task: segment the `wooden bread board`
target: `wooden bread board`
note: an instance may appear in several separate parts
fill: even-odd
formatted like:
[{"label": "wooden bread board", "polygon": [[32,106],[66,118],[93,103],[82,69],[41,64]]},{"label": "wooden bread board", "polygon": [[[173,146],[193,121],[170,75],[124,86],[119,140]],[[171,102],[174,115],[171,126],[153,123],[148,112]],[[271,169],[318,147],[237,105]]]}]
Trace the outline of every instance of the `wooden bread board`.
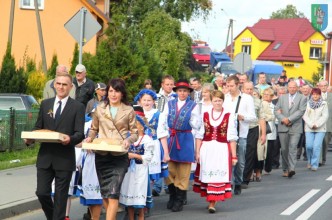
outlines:
[{"label": "wooden bread board", "polygon": [[110,139],[104,138],[97,138],[91,143],[82,142],[82,147],[83,149],[96,150],[106,151],[115,152],[126,152],[126,151],[120,143],[113,143],[115,142]]},{"label": "wooden bread board", "polygon": [[22,139],[33,139],[38,142],[57,143],[59,143],[64,140],[65,135],[61,133],[52,131],[41,131],[35,130],[37,131],[32,131],[30,132],[26,131],[22,131],[21,136]]}]

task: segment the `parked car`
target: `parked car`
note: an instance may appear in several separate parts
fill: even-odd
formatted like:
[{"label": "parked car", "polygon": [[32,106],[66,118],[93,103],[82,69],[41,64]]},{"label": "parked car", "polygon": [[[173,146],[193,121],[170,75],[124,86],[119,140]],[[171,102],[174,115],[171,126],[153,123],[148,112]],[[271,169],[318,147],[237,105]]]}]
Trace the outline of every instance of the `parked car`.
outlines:
[{"label": "parked car", "polygon": [[38,106],[38,103],[33,96],[24,94],[10,93],[0,93],[0,110],[8,110],[12,107],[16,110],[29,110],[33,108],[34,106]]},{"label": "parked car", "polygon": [[[8,149],[21,149],[25,146],[23,142],[20,137],[22,131],[31,130],[35,123],[38,113],[38,109],[39,105],[33,96],[24,94],[10,93],[0,93],[0,151],[4,151]],[[10,137],[12,137],[14,141],[10,141]],[[12,142],[14,146],[10,146]],[[12,111],[9,109],[12,108]]]}]

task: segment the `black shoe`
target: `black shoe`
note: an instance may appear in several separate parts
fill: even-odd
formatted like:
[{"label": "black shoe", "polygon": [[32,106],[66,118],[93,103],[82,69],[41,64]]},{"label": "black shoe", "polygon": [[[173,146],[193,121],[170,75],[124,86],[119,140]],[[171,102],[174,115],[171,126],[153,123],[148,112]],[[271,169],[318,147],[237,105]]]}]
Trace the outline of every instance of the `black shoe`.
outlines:
[{"label": "black shoe", "polygon": [[308,161],[307,157],[305,157],[304,156],[303,161]]},{"label": "black shoe", "polygon": [[155,197],[157,197],[161,195],[154,189],[152,191],[152,195]]},{"label": "black shoe", "polygon": [[245,183],[244,181],[241,185],[241,189],[246,189],[250,186],[247,185],[250,183]]},{"label": "black shoe", "polygon": [[288,177],[289,178],[290,178],[296,174],[295,171],[291,170],[290,172],[289,170]]},{"label": "black shoe", "polygon": [[234,192],[235,195],[240,195],[241,193],[241,185],[235,185]]}]

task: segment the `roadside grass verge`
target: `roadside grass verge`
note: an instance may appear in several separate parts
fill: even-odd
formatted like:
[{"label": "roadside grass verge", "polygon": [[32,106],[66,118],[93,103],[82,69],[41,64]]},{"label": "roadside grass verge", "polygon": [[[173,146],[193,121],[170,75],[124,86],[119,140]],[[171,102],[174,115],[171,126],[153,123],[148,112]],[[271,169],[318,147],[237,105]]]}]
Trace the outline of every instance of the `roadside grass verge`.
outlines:
[{"label": "roadside grass verge", "polygon": [[[32,147],[17,151],[9,152],[0,152],[0,170],[3,170],[18,167],[35,164],[36,162],[38,152],[39,148],[39,144],[37,144]],[[9,162],[12,160],[18,160],[16,159],[20,160],[20,162],[12,163]]]}]

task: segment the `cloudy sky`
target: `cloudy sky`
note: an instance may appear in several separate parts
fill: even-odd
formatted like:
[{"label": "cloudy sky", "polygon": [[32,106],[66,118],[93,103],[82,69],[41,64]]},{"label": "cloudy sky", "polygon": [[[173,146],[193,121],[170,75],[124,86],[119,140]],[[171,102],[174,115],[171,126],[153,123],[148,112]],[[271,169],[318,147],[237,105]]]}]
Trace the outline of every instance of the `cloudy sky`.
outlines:
[{"label": "cloudy sky", "polygon": [[[268,19],[272,13],[280,9],[286,8],[286,5],[291,4],[295,6],[297,10],[305,14],[305,15],[310,21],[311,17],[311,4],[328,4],[329,17],[328,26],[323,32],[324,33],[332,31],[332,0],[213,0],[213,10],[207,20],[204,22],[202,18],[198,18],[188,23],[182,23],[182,31],[189,33],[193,39],[200,39],[208,42],[213,50],[220,51],[225,48],[228,28],[230,19],[234,19],[233,28],[233,34],[234,38],[244,29],[248,26],[251,27],[261,18]],[[230,38],[228,42],[230,43]]]}]

